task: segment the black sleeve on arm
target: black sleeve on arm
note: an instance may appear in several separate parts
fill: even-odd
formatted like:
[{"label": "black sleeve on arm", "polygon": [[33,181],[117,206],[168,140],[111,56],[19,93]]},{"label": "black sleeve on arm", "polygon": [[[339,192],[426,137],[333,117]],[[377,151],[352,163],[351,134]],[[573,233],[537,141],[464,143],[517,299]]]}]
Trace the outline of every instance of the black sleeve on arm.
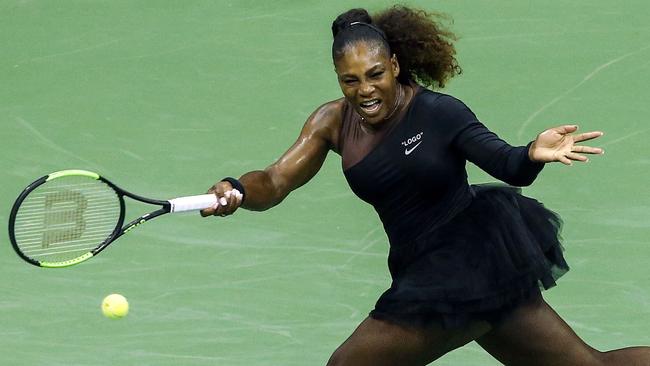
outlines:
[{"label": "black sleeve on arm", "polygon": [[446,122],[454,125],[455,134],[452,143],[453,148],[460,152],[464,158],[475,164],[495,178],[514,186],[528,186],[533,182],[544,166],[543,163],[532,162],[529,158],[528,151],[532,142],[525,146],[512,146],[500,138],[481,123],[470,109],[457,99],[450,97],[441,105],[446,111],[443,115],[450,120]]}]

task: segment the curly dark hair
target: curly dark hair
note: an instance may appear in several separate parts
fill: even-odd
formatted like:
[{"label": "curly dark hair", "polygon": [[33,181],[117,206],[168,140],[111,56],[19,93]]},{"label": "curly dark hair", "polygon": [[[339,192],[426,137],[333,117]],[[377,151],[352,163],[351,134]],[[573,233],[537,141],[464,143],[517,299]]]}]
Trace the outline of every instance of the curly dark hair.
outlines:
[{"label": "curly dark hair", "polygon": [[332,30],[334,38],[332,49],[332,56],[335,61],[343,54],[346,46],[361,40],[375,42],[380,46],[386,48],[387,52],[395,54],[402,70],[398,78],[399,82],[406,83],[414,80],[426,86],[444,87],[448,80],[463,72],[455,57],[456,53],[453,42],[458,39],[453,33],[444,27],[443,22],[450,20],[448,16],[438,13],[397,5],[381,11],[372,16],[364,9],[352,9],[339,15],[332,24]]}]

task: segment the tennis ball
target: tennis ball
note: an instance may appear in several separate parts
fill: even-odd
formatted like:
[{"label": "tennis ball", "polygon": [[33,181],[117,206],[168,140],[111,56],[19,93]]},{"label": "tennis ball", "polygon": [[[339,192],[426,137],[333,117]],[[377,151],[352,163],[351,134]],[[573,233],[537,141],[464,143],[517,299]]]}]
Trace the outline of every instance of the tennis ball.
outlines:
[{"label": "tennis ball", "polygon": [[129,306],[128,302],[125,297],[119,294],[110,294],[103,299],[101,308],[104,315],[109,318],[114,319],[121,318],[127,315],[129,310]]}]

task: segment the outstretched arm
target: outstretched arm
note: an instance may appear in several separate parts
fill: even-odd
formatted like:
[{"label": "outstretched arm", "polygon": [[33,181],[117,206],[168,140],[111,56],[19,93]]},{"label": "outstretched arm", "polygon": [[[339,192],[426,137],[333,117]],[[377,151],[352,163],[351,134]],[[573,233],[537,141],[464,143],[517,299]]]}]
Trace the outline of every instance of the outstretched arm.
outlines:
[{"label": "outstretched arm", "polygon": [[458,100],[452,97],[445,97],[437,106],[438,123],[452,132],[453,140],[453,146],[467,159],[494,177],[509,184],[517,186],[526,186],[531,184],[546,163],[558,161],[568,165],[573,161],[588,161],[584,154],[603,154],[603,149],[588,146],[578,145],[577,143],[597,138],[604,134],[599,131],[576,134],[578,127],[574,125],[566,125],[548,129],[538,135],[536,139],[526,146],[511,146],[482,124],[468,107]]},{"label": "outstretched arm", "polygon": [[543,167],[544,163],[559,162],[568,165],[572,165],[572,161],[589,161],[584,154],[602,154],[604,150],[594,147],[581,145],[577,143],[594,139],[603,135],[601,131],[573,134],[579,127],[572,125],[566,125],[548,129],[538,135],[536,139],[526,146],[511,146],[478,122],[472,122],[459,135],[456,140],[458,147],[468,159],[493,176],[509,184],[520,186],[527,186],[531,184]]},{"label": "outstretched arm", "polygon": [[216,208],[205,209],[201,212],[202,216],[217,215],[222,216],[232,214],[239,206],[251,210],[260,211],[268,209],[278,204],[293,190],[308,182],[320,169],[329,150],[335,146],[340,118],[340,110],[338,102],[332,102],[319,107],[307,120],[296,142],[274,163],[263,170],[252,171],[245,174],[239,179],[245,190],[245,197],[241,198],[237,195],[229,194],[234,189],[229,182],[217,182],[209,189],[208,193],[215,193],[221,202]]}]

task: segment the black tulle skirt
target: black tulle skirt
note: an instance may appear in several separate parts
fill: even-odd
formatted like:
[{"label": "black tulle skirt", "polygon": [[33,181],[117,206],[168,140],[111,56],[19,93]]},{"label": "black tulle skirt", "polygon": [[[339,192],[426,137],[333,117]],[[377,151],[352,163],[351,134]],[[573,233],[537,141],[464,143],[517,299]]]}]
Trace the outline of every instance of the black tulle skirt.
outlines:
[{"label": "black tulle skirt", "polygon": [[[445,328],[458,328],[474,321],[497,322],[526,300],[539,295],[540,291],[554,286],[558,278],[568,271],[568,266],[563,257],[560,234],[562,222],[559,217],[536,200],[522,195],[518,188],[501,185],[476,185],[471,187],[474,193],[472,204],[448,222],[433,231],[414,240],[407,259],[399,258],[399,268],[392,269],[393,281],[391,287],[380,297],[372,313],[372,317],[421,327],[435,321]],[[393,253],[391,248],[390,263],[391,257],[404,254]]]}]

